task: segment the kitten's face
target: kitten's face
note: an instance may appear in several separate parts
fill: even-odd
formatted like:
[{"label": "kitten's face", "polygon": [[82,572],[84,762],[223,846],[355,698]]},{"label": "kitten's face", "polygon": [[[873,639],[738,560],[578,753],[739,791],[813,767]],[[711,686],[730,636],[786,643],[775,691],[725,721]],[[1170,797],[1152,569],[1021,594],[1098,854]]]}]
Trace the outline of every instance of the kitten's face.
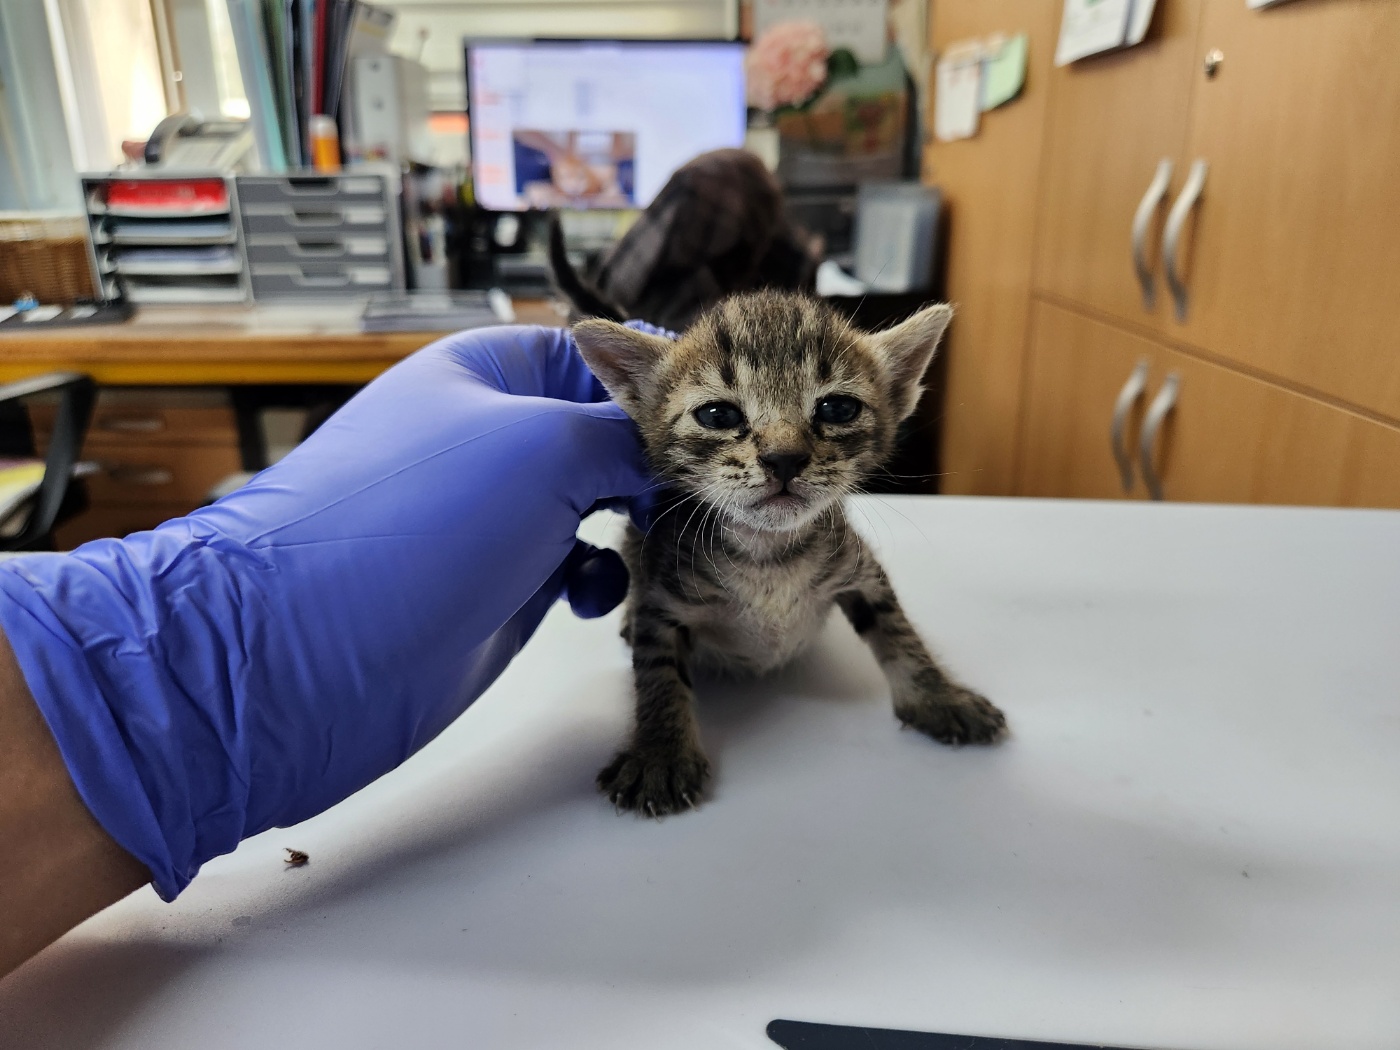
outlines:
[{"label": "kitten's face", "polygon": [[798,295],[760,293],[731,297],[704,314],[676,343],[601,321],[584,321],[573,329],[583,357],[618,402],[638,424],[651,461],[658,473],[736,522],[761,530],[781,531],[801,528],[853,489],[892,453],[896,428],[916,405],[920,380],[952,311],[932,306],[891,331],[874,335],[861,334],[824,306]]}]

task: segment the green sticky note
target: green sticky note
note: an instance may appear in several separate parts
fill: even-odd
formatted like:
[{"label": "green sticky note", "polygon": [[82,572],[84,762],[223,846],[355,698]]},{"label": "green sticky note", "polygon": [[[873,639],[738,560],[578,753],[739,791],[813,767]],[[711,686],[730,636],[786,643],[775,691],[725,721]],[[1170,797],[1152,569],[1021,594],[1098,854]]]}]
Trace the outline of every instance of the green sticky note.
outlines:
[{"label": "green sticky note", "polygon": [[982,95],[981,110],[987,111],[1002,105],[1016,97],[1024,84],[1028,49],[1028,35],[1020,33],[990,45],[985,53],[982,74]]}]

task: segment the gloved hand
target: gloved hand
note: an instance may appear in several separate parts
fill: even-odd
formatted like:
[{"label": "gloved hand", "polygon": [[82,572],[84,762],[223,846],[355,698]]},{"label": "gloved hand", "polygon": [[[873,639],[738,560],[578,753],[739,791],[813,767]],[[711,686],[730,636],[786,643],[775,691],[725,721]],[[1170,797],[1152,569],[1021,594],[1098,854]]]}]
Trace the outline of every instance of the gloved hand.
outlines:
[{"label": "gloved hand", "polygon": [[452,722],[504,668],[566,587],[575,609],[598,615],[625,593],[625,571],[574,539],[579,523],[595,506],[644,494],[651,482],[633,426],[584,366],[566,330],[508,327],[462,333],[435,343],[379,377],[285,459],[215,505],[124,540],[97,540],[70,554],[39,554],[0,564],[0,622],[85,803],[114,840],[149,868],[158,893],[171,900],[206,862],[259,831],[308,819],[398,765]]}]

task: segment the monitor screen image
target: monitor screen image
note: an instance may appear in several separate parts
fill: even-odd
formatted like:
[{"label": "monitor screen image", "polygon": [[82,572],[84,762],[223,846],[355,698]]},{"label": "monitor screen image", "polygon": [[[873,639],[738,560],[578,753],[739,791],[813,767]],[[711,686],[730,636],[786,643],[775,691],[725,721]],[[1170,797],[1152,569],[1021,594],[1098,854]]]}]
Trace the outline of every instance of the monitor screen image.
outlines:
[{"label": "monitor screen image", "polygon": [[646,207],[676,169],[706,150],[743,146],[746,126],[743,44],[734,42],[550,41],[472,41],[466,47],[473,182],[477,202],[487,210],[516,211],[561,207],[616,209]]}]

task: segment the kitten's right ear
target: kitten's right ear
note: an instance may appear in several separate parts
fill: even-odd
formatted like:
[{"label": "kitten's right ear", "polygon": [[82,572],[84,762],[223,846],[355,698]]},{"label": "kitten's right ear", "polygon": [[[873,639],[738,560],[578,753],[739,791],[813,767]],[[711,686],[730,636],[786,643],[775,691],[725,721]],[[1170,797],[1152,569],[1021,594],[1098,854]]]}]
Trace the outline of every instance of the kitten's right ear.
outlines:
[{"label": "kitten's right ear", "polygon": [[582,356],[589,367],[615,401],[634,419],[648,398],[661,362],[674,346],[670,340],[626,327],[610,321],[589,319],[572,326],[572,334]]}]

